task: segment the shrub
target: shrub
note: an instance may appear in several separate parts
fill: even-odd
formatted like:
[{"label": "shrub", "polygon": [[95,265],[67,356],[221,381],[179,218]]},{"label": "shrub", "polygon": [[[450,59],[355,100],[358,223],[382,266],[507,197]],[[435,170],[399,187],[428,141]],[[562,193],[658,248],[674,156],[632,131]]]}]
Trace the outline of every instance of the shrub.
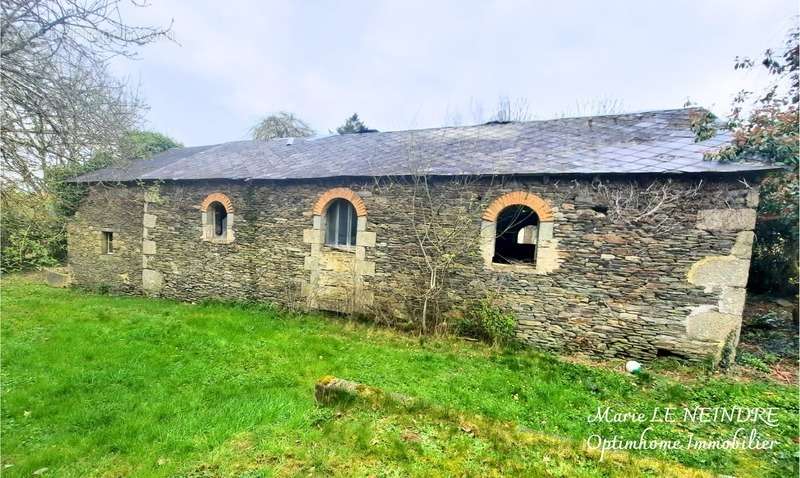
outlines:
[{"label": "shrub", "polygon": [[747,352],[740,352],[735,360],[741,365],[746,366],[765,373],[769,373],[771,370],[771,365],[775,364],[779,359],[779,357],[773,354],[769,353],[760,356]]},{"label": "shrub", "polygon": [[35,269],[56,264],[63,255],[58,255],[65,236],[62,225],[53,212],[52,203],[48,195],[23,190],[7,184],[0,191],[0,257],[0,269],[4,273],[21,270]]},{"label": "shrub", "polygon": [[779,327],[781,322],[781,317],[774,311],[770,311],[766,313],[756,317],[751,320],[750,327],[757,329],[774,329]]},{"label": "shrub", "polygon": [[30,269],[37,269],[58,264],[58,262],[52,255],[51,247],[49,249],[47,238],[44,240],[38,236],[29,234],[30,228],[22,231],[14,231],[10,232],[4,237],[6,245],[2,250],[2,261],[0,266],[0,270],[6,272]]},{"label": "shrub", "polygon": [[514,315],[504,311],[490,298],[486,298],[472,304],[465,310],[463,315],[456,324],[456,331],[462,335],[486,341],[498,345],[504,345],[509,343],[514,339],[515,333],[516,319]]},{"label": "shrub", "polygon": [[142,159],[161,151],[181,145],[167,137],[156,133],[144,131],[135,131],[127,134],[121,145],[122,149],[116,160],[107,152],[98,152],[85,161],[47,166],[43,172],[43,182],[40,188],[33,190],[25,186],[9,181],[0,186],[0,270],[4,273],[22,270],[37,269],[58,264],[66,258],[66,225],[69,217],[74,214],[87,191],[86,185],[67,181],[81,174],[109,166],[123,159]]},{"label": "shrub", "polygon": [[633,374],[636,379],[637,383],[641,386],[648,386],[654,383],[654,379],[651,374],[645,371],[640,370],[633,373]]},{"label": "shrub", "polygon": [[[753,248],[753,254],[748,284],[748,289],[757,293],[766,293],[783,296],[794,296],[798,291],[797,246],[798,248],[797,231],[798,226],[796,214],[789,213],[780,216],[767,219],[763,217],[756,224],[756,236]],[[759,208],[760,214],[769,216],[773,211],[763,211],[767,206]]]}]

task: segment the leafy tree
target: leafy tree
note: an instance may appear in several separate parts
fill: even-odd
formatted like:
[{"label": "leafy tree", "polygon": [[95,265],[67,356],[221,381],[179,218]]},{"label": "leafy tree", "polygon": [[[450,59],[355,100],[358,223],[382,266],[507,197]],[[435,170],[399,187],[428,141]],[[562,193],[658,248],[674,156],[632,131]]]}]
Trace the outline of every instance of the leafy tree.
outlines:
[{"label": "leafy tree", "polygon": [[336,129],[337,133],[341,135],[346,134],[355,134],[377,132],[379,131],[375,129],[370,129],[359,117],[357,113],[354,113],[353,115],[347,118],[344,124]]},{"label": "leafy tree", "polygon": [[55,265],[62,249],[63,234],[57,217],[52,206],[52,196],[38,192],[24,190],[14,184],[7,184],[0,191],[2,202],[3,216],[0,225],[0,270],[4,273],[18,270]]},{"label": "leafy tree", "polygon": [[[761,198],[749,287],[758,291],[796,294],[798,282],[798,204],[800,200],[800,185],[798,181],[800,150],[798,143],[798,105],[800,101],[800,30],[794,28],[788,34],[783,48],[777,52],[771,49],[766,50],[760,62],[773,79],[764,91],[757,95],[748,91],[741,91],[735,98],[728,127],[733,133],[733,142],[708,157],[724,161],[759,160],[783,166],[784,170],[767,175],[761,186]],[[752,59],[736,57],[734,68],[738,70],[755,68],[756,64]]]},{"label": "leafy tree", "polygon": [[[86,173],[110,166],[118,162],[111,152],[99,151],[91,159],[82,163],[49,167],[45,175],[46,184],[53,197],[53,206],[59,216],[69,217],[74,213],[85,193],[85,186],[67,181],[67,180]],[[163,134],[153,131],[135,130],[127,132],[121,141],[121,153],[126,161],[148,159],[154,155],[172,148],[184,146],[182,144]]]},{"label": "leafy tree", "polygon": [[306,123],[292,113],[286,112],[278,112],[278,113],[270,115],[260,121],[250,129],[252,138],[256,140],[268,140],[278,138],[303,137],[309,137],[314,135],[314,130]]},{"label": "leafy tree", "polygon": [[[7,184],[0,190],[0,206],[4,212],[0,228],[0,269],[4,272],[54,265],[66,257],[66,224],[68,217],[74,213],[86,192],[86,186],[66,181],[79,175],[112,165],[117,162],[115,155],[105,151],[98,151],[90,160],[49,166],[44,173],[42,191],[26,189],[23,185]],[[132,131],[125,134],[121,142],[125,157],[131,160],[146,159],[159,152],[183,145],[162,134],[149,131]]]},{"label": "leafy tree", "polygon": [[183,146],[184,145],[170,137],[158,132],[142,130],[129,131],[123,138],[122,145],[122,150],[125,158],[130,160],[145,159],[149,159],[152,155],[174,148]]}]

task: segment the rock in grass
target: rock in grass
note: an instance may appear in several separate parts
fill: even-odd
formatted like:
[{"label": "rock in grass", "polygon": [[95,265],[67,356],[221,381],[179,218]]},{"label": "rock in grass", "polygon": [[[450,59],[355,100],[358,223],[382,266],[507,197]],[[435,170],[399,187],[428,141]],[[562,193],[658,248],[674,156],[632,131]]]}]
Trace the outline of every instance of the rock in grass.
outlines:
[{"label": "rock in grass", "polygon": [[374,403],[381,402],[391,402],[409,405],[414,401],[411,398],[400,394],[390,393],[386,393],[381,389],[356,382],[338,378],[331,376],[324,376],[315,383],[315,397],[317,402],[324,405],[329,405],[337,403],[348,402],[358,399],[369,401]]},{"label": "rock in grass", "polygon": [[330,404],[353,400],[359,396],[359,386],[363,387],[358,383],[330,376],[323,376],[315,385],[315,397],[318,403],[323,404]]},{"label": "rock in grass", "polygon": [[65,288],[69,286],[71,282],[71,278],[67,270],[63,269],[45,269],[45,278],[48,285],[52,287],[61,288]]}]

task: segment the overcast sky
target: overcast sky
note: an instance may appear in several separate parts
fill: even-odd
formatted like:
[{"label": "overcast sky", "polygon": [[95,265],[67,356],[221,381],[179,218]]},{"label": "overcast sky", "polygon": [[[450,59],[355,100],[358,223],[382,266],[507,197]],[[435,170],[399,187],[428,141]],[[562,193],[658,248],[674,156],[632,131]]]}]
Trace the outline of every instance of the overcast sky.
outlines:
[{"label": "overcast sky", "polygon": [[757,56],[764,48],[782,45],[785,33],[797,19],[796,1],[771,0],[713,1],[437,1],[337,1],[153,0],[150,8],[125,10],[131,23],[172,24],[176,43],[165,41],[142,49],[139,61],[115,61],[114,70],[137,85],[150,107],[146,127],[168,134],[187,145],[203,145],[248,138],[248,128],[268,112],[292,111],[321,133],[334,129],[356,111],[369,126],[385,131],[475,122],[482,108],[487,115],[501,97],[527,100],[531,112],[539,119],[589,112],[601,100],[621,102],[628,111],[681,107],[687,98],[724,116],[734,93],[743,88],[753,88],[763,81],[763,75],[733,71],[733,58],[738,55]]}]

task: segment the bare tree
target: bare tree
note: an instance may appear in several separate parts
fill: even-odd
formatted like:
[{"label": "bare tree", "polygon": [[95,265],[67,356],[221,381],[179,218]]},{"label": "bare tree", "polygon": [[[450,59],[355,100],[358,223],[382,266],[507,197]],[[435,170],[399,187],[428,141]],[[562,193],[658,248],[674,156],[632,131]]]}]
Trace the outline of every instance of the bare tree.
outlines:
[{"label": "bare tree", "polygon": [[449,105],[447,105],[443,119],[442,124],[443,126],[450,127],[463,126],[464,122],[461,112],[458,108],[453,108]]},{"label": "bare tree", "polygon": [[591,190],[597,194],[608,208],[607,213],[612,222],[640,227],[645,224],[651,226],[656,233],[668,233],[678,226],[674,219],[674,211],[683,203],[696,197],[702,187],[702,180],[693,185],[683,185],[674,182],[670,179],[653,181],[646,185],[634,182],[618,185],[613,185],[598,179],[590,185]]},{"label": "bare tree", "polygon": [[517,98],[512,100],[508,97],[501,97],[498,101],[495,113],[489,121],[500,122],[515,122],[530,121],[533,117],[530,111],[529,103],[526,98]]},{"label": "bare tree", "polygon": [[[429,317],[440,318],[442,310],[441,301],[452,269],[470,253],[476,251],[480,237],[479,231],[473,219],[480,208],[477,196],[459,206],[461,210],[448,215],[443,210],[445,206],[441,196],[444,192],[435,191],[431,183],[431,178],[426,175],[412,175],[411,180],[412,195],[411,202],[412,229],[422,261],[418,264],[427,280],[419,285],[421,290],[420,324],[423,332],[429,331]],[[475,182],[476,178],[465,177],[457,180],[455,186],[463,190],[470,190],[470,183]]]},{"label": "bare tree", "polygon": [[474,98],[470,98],[469,106],[471,118],[472,123],[477,124],[483,123],[487,120],[483,105],[480,101]]},{"label": "bare tree", "polygon": [[[453,273],[464,263],[478,255],[481,237],[480,222],[476,221],[485,207],[486,198],[492,196],[493,178],[470,176],[452,177],[445,181],[438,181],[430,174],[430,157],[423,148],[418,146],[412,136],[407,152],[407,173],[401,176],[383,176],[375,178],[376,187],[384,196],[402,195],[404,201],[390,202],[387,207],[396,209],[393,215],[409,217],[409,231],[413,236],[415,253],[409,263],[414,271],[405,278],[408,282],[407,288],[399,288],[395,291],[410,315],[414,317],[421,332],[426,333],[441,330],[443,314],[449,308],[447,293]],[[472,139],[477,142],[481,140],[477,136]]]},{"label": "bare tree", "polygon": [[[2,4],[2,17],[0,21],[0,39],[2,43],[0,54],[5,58],[24,51],[42,57],[62,55],[59,51],[101,63],[114,56],[132,57],[136,55],[135,48],[145,45],[168,35],[169,28],[127,25],[123,20],[119,7],[121,0],[5,0]],[[147,6],[143,3],[130,2],[134,6]]]},{"label": "bare tree", "polygon": [[559,116],[562,117],[589,116],[610,115],[626,113],[623,101],[619,99],[602,97],[588,100],[576,101],[574,109],[562,112]]},{"label": "bare tree", "polygon": [[314,130],[306,123],[292,113],[286,112],[278,112],[278,113],[270,115],[261,120],[254,126],[250,130],[252,138],[256,140],[267,140],[277,138],[304,137],[309,137],[314,135]]},{"label": "bare tree", "polygon": [[[472,123],[479,124],[490,122],[503,123],[532,121],[537,117],[531,109],[530,103],[527,98],[523,97],[512,98],[505,96],[499,98],[496,104],[489,115],[481,102],[471,98],[469,102],[469,110]],[[614,98],[598,98],[593,100],[576,101],[574,108],[561,112],[557,117],[591,116],[620,114],[625,112],[624,101]],[[462,126],[463,118],[459,109],[448,106],[444,118],[444,125],[449,126]]]},{"label": "bare tree", "polygon": [[[530,109],[529,102],[525,97],[516,98],[500,97],[494,107],[487,114],[487,110],[482,103],[474,98],[470,98],[468,106],[469,113],[467,116],[473,124],[481,124],[489,122],[496,122],[500,123],[530,121],[535,118]],[[462,126],[464,123],[464,117],[459,108],[452,108],[448,105],[443,121],[445,126]]]},{"label": "bare tree", "polygon": [[124,22],[119,7],[122,0],[3,0],[0,10],[0,85],[2,89],[0,133],[3,181],[11,181],[28,190],[41,191],[45,188],[44,177],[49,166],[83,162],[99,151],[115,153],[123,135],[139,122],[144,105],[125,83],[112,77],[107,70],[108,60],[117,56],[134,57],[136,48],[169,35],[169,28],[130,26]]},{"label": "bare tree", "polygon": [[[1,0],[0,5],[0,144],[0,210],[2,214],[0,245],[3,270],[50,265],[63,256],[65,248],[65,222],[69,204],[80,199],[80,188],[64,182],[64,178],[124,159],[131,147],[131,130],[138,125],[145,107],[135,91],[109,73],[108,62],[115,57],[134,57],[138,47],[162,38],[169,38],[169,27],[132,26],[125,23],[120,7],[124,0]],[[131,6],[140,7],[145,5],[131,2]]]}]

